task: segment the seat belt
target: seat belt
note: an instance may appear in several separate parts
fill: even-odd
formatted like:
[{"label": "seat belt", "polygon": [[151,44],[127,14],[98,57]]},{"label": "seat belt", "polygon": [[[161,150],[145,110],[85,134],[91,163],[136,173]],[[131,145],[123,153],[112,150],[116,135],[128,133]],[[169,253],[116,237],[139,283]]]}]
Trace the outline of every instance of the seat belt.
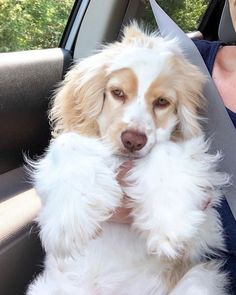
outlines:
[{"label": "seat belt", "polygon": [[220,95],[195,44],[192,41],[174,22],[160,7],[155,0],[150,0],[151,7],[159,29],[160,34],[162,37],[173,38],[177,38],[185,56],[192,63],[199,67],[200,69],[207,78],[204,88],[203,93],[207,100],[208,104],[206,111],[207,123],[203,128],[208,138],[212,138],[211,143],[210,152],[215,153],[218,151],[222,151],[223,158],[220,164],[220,170],[228,173],[232,177],[231,179],[232,185],[226,188],[225,195],[227,201],[235,219],[236,219],[236,147],[236,130],[226,110]]}]

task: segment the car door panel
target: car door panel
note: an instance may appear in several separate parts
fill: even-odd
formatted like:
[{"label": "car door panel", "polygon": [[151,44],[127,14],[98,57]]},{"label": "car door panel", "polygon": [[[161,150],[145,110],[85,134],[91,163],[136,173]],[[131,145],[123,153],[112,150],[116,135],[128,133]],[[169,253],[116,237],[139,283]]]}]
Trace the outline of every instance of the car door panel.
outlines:
[{"label": "car door panel", "polygon": [[51,49],[0,54],[0,145],[0,269],[0,295],[20,295],[25,293],[26,287],[35,275],[40,271],[44,255],[38,236],[38,230],[33,221],[41,206],[40,201],[32,187],[24,167],[23,153],[33,158],[42,154],[50,141],[50,130],[47,115],[50,99],[56,86],[60,82],[71,63],[72,57],[69,51],[57,48]]},{"label": "car door panel", "polygon": [[48,143],[50,136],[50,132],[47,118],[47,114],[49,99],[51,97],[56,84],[61,80],[64,72],[70,63],[71,57],[70,52],[62,49],[48,49],[44,50],[30,51],[11,53],[5,53],[0,55],[0,116],[0,174],[22,165],[23,152],[31,155],[40,154]]}]

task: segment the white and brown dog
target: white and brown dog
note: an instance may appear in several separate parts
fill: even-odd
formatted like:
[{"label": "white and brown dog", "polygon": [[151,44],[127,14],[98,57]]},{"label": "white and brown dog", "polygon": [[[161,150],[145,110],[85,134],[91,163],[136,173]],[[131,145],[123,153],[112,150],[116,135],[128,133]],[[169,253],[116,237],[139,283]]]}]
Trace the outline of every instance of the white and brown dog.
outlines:
[{"label": "white and brown dog", "polygon": [[[209,258],[219,250],[224,250],[221,222],[215,208],[220,202],[220,187],[228,182],[227,175],[215,171],[220,155],[208,155],[208,145],[201,130],[199,112],[204,105],[204,100],[201,94],[204,78],[198,69],[187,61],[175,40],[166,40],[154,34],[147,34],[134,24],[125,28],[123,40],[107,46],[98,53],[81,61],[70,70],[56,94],[50,116],[56,135],[43,159],[36,164],[35,185],[43,205],[37,220],[40,226],[40,237],[46,252],[45,269],[28,288],[27,295],[165,295],[221,295],[226,294],[227,277],[220,269],[221,264]],[[124,193],[129,197],[128,205],[131,209],[132,224],[117,224],[109,222],[109,218],[121,204]],[[133,160],[133,166],[126,177],[127,187],[121,187],[115,179],[119,166],[129,159]]]}]

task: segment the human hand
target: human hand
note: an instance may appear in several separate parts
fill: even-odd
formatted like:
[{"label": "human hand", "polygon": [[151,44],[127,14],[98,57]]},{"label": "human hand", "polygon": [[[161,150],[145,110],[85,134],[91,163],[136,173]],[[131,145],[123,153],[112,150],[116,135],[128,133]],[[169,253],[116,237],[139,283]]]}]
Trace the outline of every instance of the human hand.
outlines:
[{"label": "human hand", "polygon": [[[130,215],[131,209],[127,207],[128,202],[128,198],[125,194],[122,202],[122,206],[121,206],[117,208],[112,216],[109,221],[116,223],[126,224],[130,224],[132,221],[132,219]],[[124,179],[127,173],[132,167],[132,161],[125,161],[119,168],[119,170],[117,176],[117,180],[121,187],[123,187],[127,185]]]}]

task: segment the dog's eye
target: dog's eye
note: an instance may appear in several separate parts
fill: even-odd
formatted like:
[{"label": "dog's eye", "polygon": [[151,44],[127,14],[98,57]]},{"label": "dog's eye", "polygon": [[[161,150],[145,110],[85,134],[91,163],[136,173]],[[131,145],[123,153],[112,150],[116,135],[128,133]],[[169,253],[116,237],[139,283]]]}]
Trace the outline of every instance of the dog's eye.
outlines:
[{"label": "dog's eye", "polygon": [[170,103],[167,99],[163,97],[160,97],[153,102],[153,107],[156,108],[156,107],[158,108],[162,108],[167,107]]},{"label": "dog's eye", "polygon": [[118,99],[123,100],[125,99],[125,95],[123,91],[120,89],[113,89],[111,92],[114,97]]}]

